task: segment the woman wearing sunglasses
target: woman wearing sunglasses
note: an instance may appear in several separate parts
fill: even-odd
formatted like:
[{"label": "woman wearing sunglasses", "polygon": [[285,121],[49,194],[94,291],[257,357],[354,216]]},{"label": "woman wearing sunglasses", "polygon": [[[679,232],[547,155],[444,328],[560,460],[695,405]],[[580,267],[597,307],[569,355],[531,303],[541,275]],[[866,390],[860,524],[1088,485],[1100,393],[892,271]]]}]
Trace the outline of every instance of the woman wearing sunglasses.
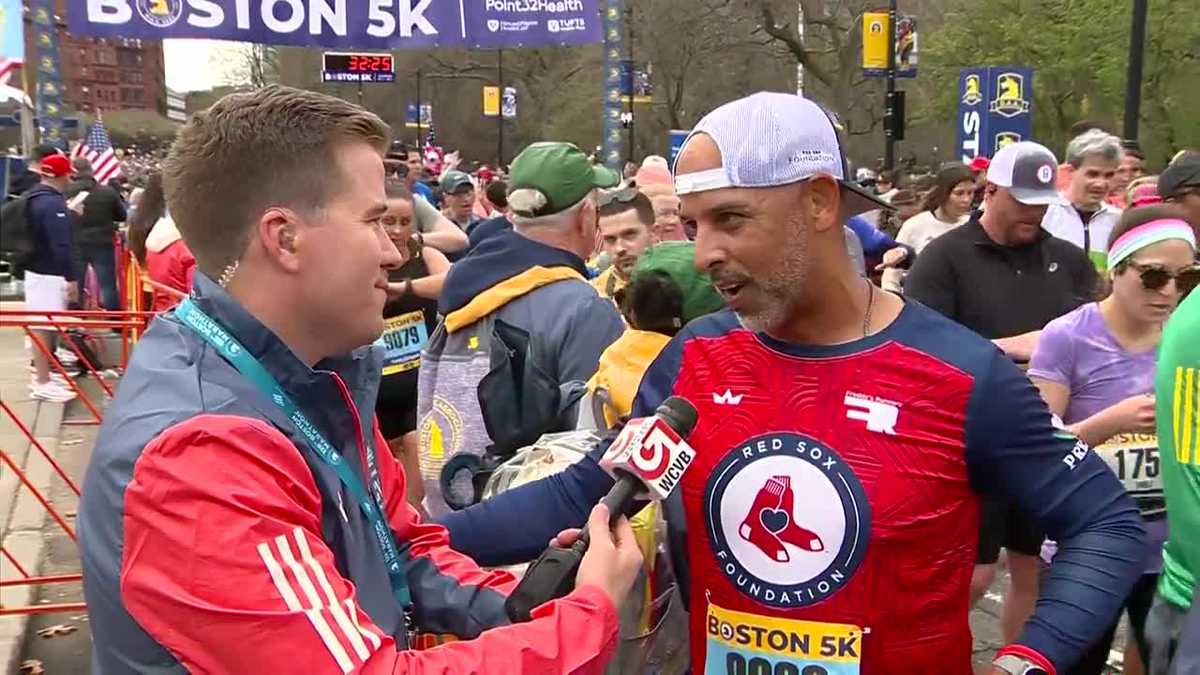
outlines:
[{"label": "woman wearing sunglasses", "polygon": [[[1196,242],[1194,233],[1174,207],[1155,205],[1126,210],[1111,234],[1107,253],[1112,292],[1106,299],[1084,305],[1048,324],[1039,338],[1028,372],[1053,414],[1109,464],[1137,504],[1147,530],[1144,573],[1126,603],[1141,659],[1148,657],[1143,631],[1161,567],[1161,550],[1167,532],[1155,426],[1154,380],[1156,353],[1164,323],[1182,298],[1200,282],[1200,267],[1195,263]],[[1070,675],[1098,675],[1104,671],[1117,621],[1113,622],[1106,636],[1096,643],[1071,671]],[[1046,546],[1043,557],[1053,556],[1053,544]]]}]

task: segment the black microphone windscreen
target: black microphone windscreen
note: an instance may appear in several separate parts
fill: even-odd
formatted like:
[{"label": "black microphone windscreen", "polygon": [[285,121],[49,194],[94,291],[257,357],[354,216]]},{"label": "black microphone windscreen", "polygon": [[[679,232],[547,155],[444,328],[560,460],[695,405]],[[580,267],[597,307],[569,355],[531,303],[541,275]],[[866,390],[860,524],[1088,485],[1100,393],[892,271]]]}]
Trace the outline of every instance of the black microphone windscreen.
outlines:
[{"label": "black microphone windscreen", "polygon": [[671,396],[662,403],[655,413],[665,419],[680,436],[686,438],[694,428],[698,420],[698,411],[687,399],[677,396]]}]

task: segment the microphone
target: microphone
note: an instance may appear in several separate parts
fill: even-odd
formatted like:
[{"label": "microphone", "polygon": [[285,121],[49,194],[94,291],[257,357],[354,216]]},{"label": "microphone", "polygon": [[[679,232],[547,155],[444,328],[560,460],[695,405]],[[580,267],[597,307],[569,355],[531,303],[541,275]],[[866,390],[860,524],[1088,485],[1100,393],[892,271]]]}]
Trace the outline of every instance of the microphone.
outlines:
[{"label": "microphone", "polygon": [[[698,414],[694,406],[684,398],[672,396],[659,406],[654,416],[629,420],[602,457],[600,465],[617,480],[615,485],[601,501],[609,508],[611,528],[636,499],[665,500],[678,483],[697,453],[684,440],[696,425]],[[528,621],[533,609],[553,599],[565,596],[574,587],[575,577],[589,541],[586,527],[572,546],[565,548],[551,546],[532,564],[505,603],[506,612],[513,623]]]}]

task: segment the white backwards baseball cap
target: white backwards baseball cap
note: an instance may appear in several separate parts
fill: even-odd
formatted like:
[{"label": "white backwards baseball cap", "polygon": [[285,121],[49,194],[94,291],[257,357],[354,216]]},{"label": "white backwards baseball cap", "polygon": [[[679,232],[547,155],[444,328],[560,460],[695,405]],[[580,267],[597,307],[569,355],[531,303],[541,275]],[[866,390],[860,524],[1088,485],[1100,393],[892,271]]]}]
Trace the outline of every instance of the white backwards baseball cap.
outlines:
[{"label": "white backwards baseball cap", "polygon": [[1056,184],[1058,163],[1054,154],[1046,147],[1031,141],[1021,141],[1009,144],[995,153],[991,160],[987,173],[988,182],[1007,188],[1014,199],[1023,204],[1035,206],[1057,204],[1063,201],[1057,190]]},{"label": "white backwards baseball cap", "polygon": [[849,180],[837,128],[827,112],[813,101],[793,94],[760,92],[723,105],[704,116],[687,137],[680,152],[680,157],[696,134],[707,134],[718,147],[722,158],[722,167],[686,174],[678,174],[676,158],[675,185],[677,194],[682,195],[731,187],[760,188],[789,185],[823,173],[835,178],[842,186],[846,207],[850,215],[878,209],[893,210],[893,206]]}]

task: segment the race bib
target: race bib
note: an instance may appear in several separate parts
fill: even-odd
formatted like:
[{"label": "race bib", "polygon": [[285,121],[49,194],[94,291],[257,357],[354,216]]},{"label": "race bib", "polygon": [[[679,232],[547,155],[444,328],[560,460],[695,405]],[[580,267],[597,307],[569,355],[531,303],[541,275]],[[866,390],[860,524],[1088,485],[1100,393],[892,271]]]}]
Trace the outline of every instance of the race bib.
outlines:
[{"label": "race bib", "polygon": [[1108,465],[1130,493],[1161,491],[1162,485],[1158,445],[1156,434],[1124,433],[1113,437],[1103,444],[1093,449]]},{"label": "race bib", "polygon": [[420,355],[428,340],[427,329],[422,311],[413,311],[385,320],[384,330],[380,339],[386,349],[382,365],[382,374],[386,376],[414,369],[420,365]]},{"label": "race bib", "polygon": [[859,675],[863,630],[854,625],[803,621],[763,616],[725,609],[709,603],[706,624],[707,641],[705,675]]}]

